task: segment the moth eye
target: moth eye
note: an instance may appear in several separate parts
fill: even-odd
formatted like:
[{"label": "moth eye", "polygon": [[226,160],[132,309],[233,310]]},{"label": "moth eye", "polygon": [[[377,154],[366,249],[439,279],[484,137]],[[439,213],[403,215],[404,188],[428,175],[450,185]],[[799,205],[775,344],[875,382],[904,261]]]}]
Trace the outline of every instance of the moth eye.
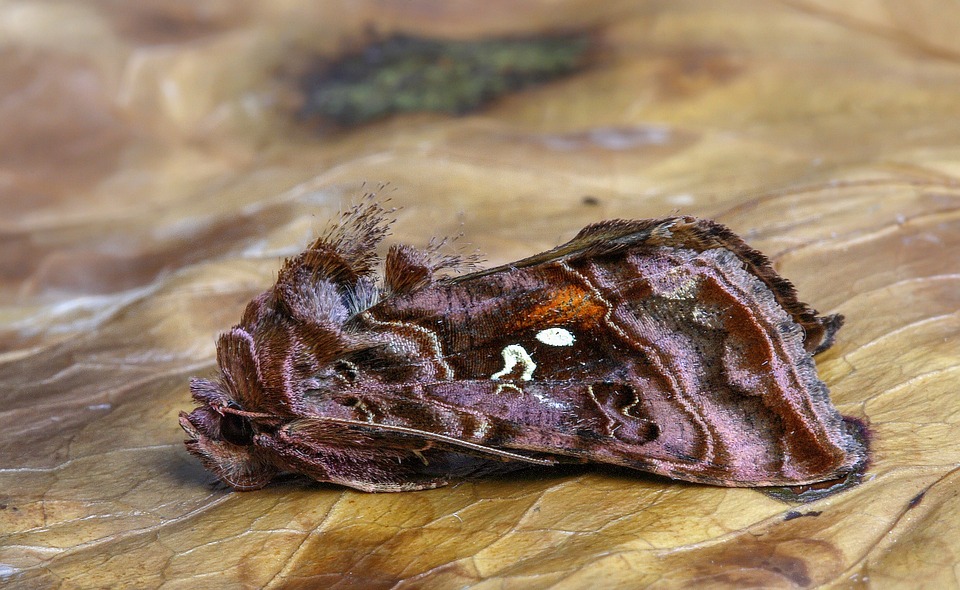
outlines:
[{"label": "moth eye", "polygon": [[254,430],[248,418],[234,414],[226,414],[221,417],[220,430],[221,438],[229,443],[240,446],[247,446],[253,443]]}]

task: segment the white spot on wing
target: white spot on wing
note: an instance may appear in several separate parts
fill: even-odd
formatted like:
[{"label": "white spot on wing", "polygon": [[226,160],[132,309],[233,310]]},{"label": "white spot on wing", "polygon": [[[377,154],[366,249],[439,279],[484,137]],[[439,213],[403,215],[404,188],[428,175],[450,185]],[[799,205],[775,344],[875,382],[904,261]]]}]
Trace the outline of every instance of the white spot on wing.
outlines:
[{"label": "white spot on wing", "polygon": [[548,328],[537,333],[535,337],[541,342],[551,346],[570,346],[574,343],[575,339],[574,335],[568,330],[561,328]]},{"label": "white spot on wing", "polygon": [[491,380],[496,380],[510,373],[518,363],[522,365],[523,369],[521,376],[521,380],[531,380],[536,365],[532,358],[522,346],[516,344],[512,344],[507,346],[503,349],[502,354],[504,361],[504,368],[500,371],[491,375]]}]

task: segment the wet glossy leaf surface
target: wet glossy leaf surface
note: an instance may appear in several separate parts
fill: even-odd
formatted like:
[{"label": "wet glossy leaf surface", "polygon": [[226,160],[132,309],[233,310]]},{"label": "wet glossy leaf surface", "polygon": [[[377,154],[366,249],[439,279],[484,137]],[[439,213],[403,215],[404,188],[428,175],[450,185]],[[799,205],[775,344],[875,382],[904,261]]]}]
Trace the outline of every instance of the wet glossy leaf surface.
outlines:
[{"label": "wet glossy leaf surface", "polygon": [[[637,3],[540,2],[502,3],[358,2],[354,8],[294,1],[279,4],[214,2],[23,2],[0,5],[4,60],[0,60],[0,236],[0,583],[26,588],[152,587],[395,588],[767,587],[956,585],[960,519],[960,395],[960,50],[954,4],[927,0],[908,13],[896,3],[869,2],[842,9],[825,2]],[[220,487],[185,451],[175,416],[190,405],[186,379],[213,372],[214,335],[236,322],[246,301],[271,283],[282,258],[297,252],[340,208],[362,194],[364,181],[402,207],[392,239],[423,246],[432,235],[457,235],[496,264],[552,247],[592,220],[689,214],[717,218],[775,259],[778,268],[820,312],[846,314],[847,324],[817,365],[842,412],[868,420],[873,434],[874,461],[860,487],[806,505],[789,505],[752,490],[688,485],[618,470],[584,468],[526,473],[425,492],[372,495],[292,481],[243,495]],[[599,63],[571,77],[503,98],[469,116],[405,115],[334,134],[298,126],[296,73],[317,55],[332,56],[363,39],[370,25],[379,30],[465,39],[589,27],[602,47]]]}]

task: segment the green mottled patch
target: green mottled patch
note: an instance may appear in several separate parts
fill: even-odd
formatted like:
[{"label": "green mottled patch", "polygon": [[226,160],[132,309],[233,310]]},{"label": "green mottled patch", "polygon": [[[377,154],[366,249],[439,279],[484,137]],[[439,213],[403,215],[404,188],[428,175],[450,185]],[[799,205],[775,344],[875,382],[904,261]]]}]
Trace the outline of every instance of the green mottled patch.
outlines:
[{"label": "green mottled patch", "polygon": [[306,117],[318,115],[342,125],[355,125],[396,113],[426,111],[463,114],[498,96],[573,72],[583,63],[590,42],[586,36],[562,36],[516,39],[491,39],[475,41],[449,41],[398,36],[366,46],[361,53],[347,56],[304,78],[306,98],[303,113]]}]

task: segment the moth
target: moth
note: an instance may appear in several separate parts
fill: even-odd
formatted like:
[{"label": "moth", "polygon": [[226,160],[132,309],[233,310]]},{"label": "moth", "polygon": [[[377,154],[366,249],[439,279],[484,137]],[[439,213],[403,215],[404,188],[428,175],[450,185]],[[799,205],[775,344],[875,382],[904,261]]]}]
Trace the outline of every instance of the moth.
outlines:
[{"label": "moth", "polygon": [[839,416],[811,356],[829,347],[842,323],[841,315],[822,316],[799,300],[792,284],[777,274],[767,259],[720,223],[691,217],[607,221],[587,226],[566,244],[510,264],[458,275],[471,261],[442,253],[437,242],[424,249],[393,244],[381,262],[376,249],[389,230],[389,212],[370,198],[347,212],[302,253],[284,263],[275,285],[249,303],[238,325],[218,337],[218,378],[191,380],[190,388],[198,409],[179,415],[188,450],[221,480],[238,490],[259,489],[281,474],[297,474],[370,492],[420,490],[525,466],[594,462],[623,466],[681,480],[723,486],[779,486],[805,484],[841,477],[864,464],[868,452],[854,420]]}]

